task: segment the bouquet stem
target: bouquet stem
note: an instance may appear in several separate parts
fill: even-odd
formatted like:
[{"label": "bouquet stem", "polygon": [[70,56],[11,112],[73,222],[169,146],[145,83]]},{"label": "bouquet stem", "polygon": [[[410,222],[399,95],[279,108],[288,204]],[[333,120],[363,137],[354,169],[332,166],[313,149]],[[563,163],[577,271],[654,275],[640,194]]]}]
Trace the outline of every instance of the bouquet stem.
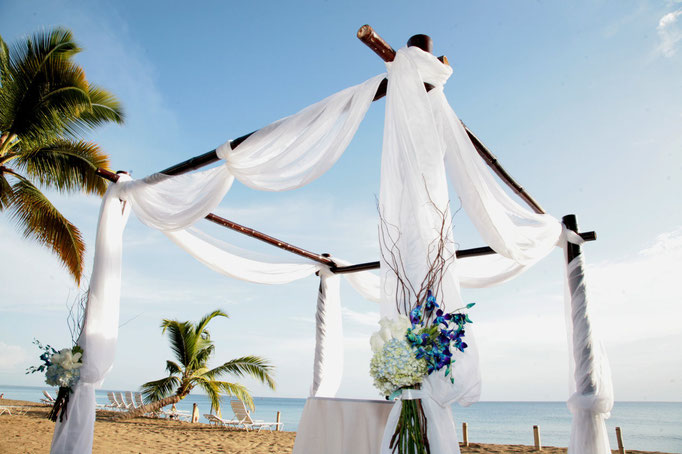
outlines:
[{"label": "bouquet stem", "polygon": [[398,454],[430,454],[430,449],[427,434],[427,422],[420,399],[412,399],[408,400],[402,400],[401,411],[395,433],[392,436],[389,446],[394,454],[397,450]]},{"label": "bouquet stem", "polygon": [[67,409],[70,393],[73,391],[68,387],[60,387],[58,393],[57,397],[53,406],[51,410],[48,415],[48,419],[56,423],[58,416],[61,423],[67,416]]}]

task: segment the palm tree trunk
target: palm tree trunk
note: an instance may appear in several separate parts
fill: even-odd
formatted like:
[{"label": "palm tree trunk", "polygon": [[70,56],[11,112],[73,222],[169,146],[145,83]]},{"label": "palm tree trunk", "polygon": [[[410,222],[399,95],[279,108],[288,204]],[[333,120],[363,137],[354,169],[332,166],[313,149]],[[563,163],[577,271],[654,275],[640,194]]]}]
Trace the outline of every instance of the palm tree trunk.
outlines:
[{"label": "palm tree trunk", "polygon": [[173,395],[160,400],[142,406],[124,413],[119,414],[114,418],[124,420],[142,416],[144,414],[153,412],[168,405],[172,405],[177,403],[183,398],[177,395]]}]

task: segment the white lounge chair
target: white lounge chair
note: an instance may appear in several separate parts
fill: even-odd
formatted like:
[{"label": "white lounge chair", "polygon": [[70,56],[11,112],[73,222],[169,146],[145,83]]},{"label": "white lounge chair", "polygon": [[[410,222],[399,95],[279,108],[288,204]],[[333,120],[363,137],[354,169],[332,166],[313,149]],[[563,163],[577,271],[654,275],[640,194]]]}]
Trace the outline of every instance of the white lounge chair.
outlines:
[{"label": "white lounge chair", "polygon": [[124,393],[125,403],[127,405],[129,409],[134,409],[139,408],[136,404],[134,400],[133,394],[130,390]]},{"label": "white lounge chair", "polygon": [[110,403],[104,407],[109,408],[115,410],[120,410],[120,405],[117,400],[116,400],[113,392],[107,392],[107,397]]},{"label": "white lounge chair", "polygon": [[205,414],[203,415],[209,422],[209,424],[218,426],[219,425],[225,427],[233,426],[236,427],[240,424],[240,421],[234,420],[226,420],[212,414]]},{"label": "white lounge chair", "polygon": [[29,410],[25,407],[21,406],[17,406],[11,405],[13,406],[0,406],[0,414],[6,413],[10,415],[23,415]]},{"label": "white lounge chair", "polygon": [[131,407],[128,406],[125,402],[123,398],[123,394],[120,392],[113,393],[113,394],[115,402],[119,405],[119,409],[122,410],[129,410]]},{"label": "white lounge chair", "polygon": [[134,401],[136,405],[137,408],[144,406],[143,397],[142,399],[142,394],[138,392],[134,393]]},{"label": "white lounge chair", "polygon": [[44,390],[42,392],[45,397],[40,399],[40,401],[44,403],[53,404],[55,401],[55,399],[50,395],[48,391]]},{"label": "white lounge chair", "polygon": [[262,420],[253,420],[250,415],[250,414],[245,405],[241,400],[231,400],[230,402],[231,406],[239,425],[243,426],[247,431],[251,429],[256,429],[260,432],[264,428],[268,428],[271,430],[274,428],[279,430],[279,429],[283,428],[283,423],[273,422],[266,422]]},{"label": "white lounge chair", "polygon": [[160,414],[164,416],[168,419],[181,421],[185,421],[190,422],[192,414],[188,411],[173,409],[169,410],[171,411],[161,410]]}]

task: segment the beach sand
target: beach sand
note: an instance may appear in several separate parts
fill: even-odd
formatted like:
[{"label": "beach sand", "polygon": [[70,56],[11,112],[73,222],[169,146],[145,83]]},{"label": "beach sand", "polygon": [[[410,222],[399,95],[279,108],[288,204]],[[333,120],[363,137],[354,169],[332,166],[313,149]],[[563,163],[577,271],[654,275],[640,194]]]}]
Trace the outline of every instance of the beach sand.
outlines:
[{"label": "beach sand", "polygon": [[[99,411],[95,425],[93,453],[129,453],[203,453],[259,454],[276,453],[292,453],[296,433],[291,432],[247,432],[243,430],[225,429],[207,425],[147,418],[141,418],[125,421],[118,421],[113,418],[114,412]],[[0,415],[0,453],[26,453],[37,454],[48,453],[55,424],[45,418],[50,406],[29,402],[4,399],[0,401],[1,406],[20,406],[27,411],[23,415],[13,409],[13,415],[4,414]],[[468,447],[462,447],[462,454],[536,453],[532,446],[477,444],[472,444]],[[542,452],[548,454],[566,454],[566,448],[543,447]],[[632,454],[665,454],[639,451],[626,450]]]}]

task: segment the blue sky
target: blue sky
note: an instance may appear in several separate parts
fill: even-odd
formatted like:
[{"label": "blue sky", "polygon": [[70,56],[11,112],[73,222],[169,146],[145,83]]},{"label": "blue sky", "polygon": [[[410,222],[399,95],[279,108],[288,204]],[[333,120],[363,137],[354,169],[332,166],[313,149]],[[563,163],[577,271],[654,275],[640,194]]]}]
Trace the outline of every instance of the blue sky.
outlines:
[{"label": "blue sky", "polygon": [[[575,212],[584,230],[597,230],[600,240],[586,245],[595,324],[603,335],[611,361],[617,400],[682,400],[678,282],[682,260],[682,212],[679,201],[682,174],[682,1],[476,2],[438,1],[427,9],[412,2],[202,2],[198,3],[4,0],[0,5],[0,33],[7,43],[47,26],[62,25],[71,29],[84,50],[77,58],[91,80],[116,94],[127,110],[127,125],[101,128],[89,136],[109,153],[114,169],[130,170],[138,179],[279,119],[333,93],[384,71],[383,63],[354,37],[357,29],[368,22],[396,49],[416,32],[432,35],[436,55],[447,55],[455,72],[444,89],[455,111],[498,157],[507,170],[555,217]],[[316,282],[314,277],[285,286],[262,286],[234,281],[211,272],[178,249],[162,235],[131,219],[125,234],[120,336],[116,362],[104,388],[135,389],[143,382],[161,377],[170,350],[158,327],[161,318],[197,319],[217,307],[229,312],[231,319],[213,322],[219,360],[253,353],[267,357],[277,366],[278,390],[275,394],[249,381],[255,395],[305,397],[311,382]],[[257,192],[236,183],[216,213],[314,251],[328,252],[354,262],[377,260],[375,196],[378,192],[384,103],[375,102],[347,152],[325,176],[300,190],[281,193]],[[480,342],[485,400],[564,400],[567,395],[567,351],[562,302],[562,256],[558,250],[525,275],[498,288],[465,292],[466,300],[479,303],[472,314]],[[42,377],[22,373],[38,359],[32,338],[58,346],[69,345],[65,308],[78,291],[51,253],[22,238],[4,214],[0,214],[0,384],[42,385]],[[375,329],[379,310],[344,287],[345,375],[340,395],[354,397],[376,397],[367,372],[370,353],[367,338]],[[99,201],[93,197],[53,195],[54,203],[84,232],[91,264]],[[462,247],[482,246],[462,212],[455,217],[455,233]],[[207,225],[206,229],[243,247],[279,254],[258,243]]]}]

